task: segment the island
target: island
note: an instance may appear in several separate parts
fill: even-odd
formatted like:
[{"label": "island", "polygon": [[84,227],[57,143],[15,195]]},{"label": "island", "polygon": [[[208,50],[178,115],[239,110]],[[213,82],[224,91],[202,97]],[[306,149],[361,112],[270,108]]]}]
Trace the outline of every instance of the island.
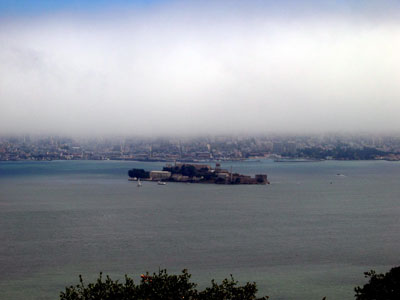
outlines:
[{"label": "island", "polygon": [[209,165],[203,164],[179,163],[165,165],[161,171],[156,170],[154,171],[146,171],[143,169],[132,169],[127,172],[131,180],[139,180],[170,182],[202,183],[225,184],[269,184],[266,174],[258,174],[253,177],[232,172],[225,169],[222,169],[220,164],[216,163],[215,169]]}]

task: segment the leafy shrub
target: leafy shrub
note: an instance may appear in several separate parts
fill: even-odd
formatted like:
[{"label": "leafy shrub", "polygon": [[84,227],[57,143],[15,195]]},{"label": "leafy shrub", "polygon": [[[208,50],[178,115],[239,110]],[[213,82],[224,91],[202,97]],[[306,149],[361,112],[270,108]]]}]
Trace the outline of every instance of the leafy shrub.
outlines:
[{"label": "leafy shrub", "polygon": [[356,287],[355,290],[356,293],[355,296],[357,300],[400,300],[400,267],[395,267],[385,274],[378,274],[373,270],[364,273],[366,278],[369,278],[369,282],[362,287]]},{"label": "leafy shrub", "polygon": [[185,299],[193,300],[264,300],[269,297],[256,298],[257,287],[255,283],[247,283],[243,286],[238,286],[238,282],[232,278],[223,280],[221,284],[217,284],[213,279],[210,286],[203,291],[198,291],[195,283],[190,282],[191,275],[184,269],[181,275],[169,275],[166,270],[161,270],[157,273],[153,273],[151,276],[147,273],[141,276],[140,284],[136,285],[132,279],[125,275],[125,283],[114,281],[108,276],[103,281],[102,272],[96,282],[85,285],[81,276],[79,276],[80,281],[79,285],[67,287],[65,291],[60,293],[60,300],[179,300]]}]

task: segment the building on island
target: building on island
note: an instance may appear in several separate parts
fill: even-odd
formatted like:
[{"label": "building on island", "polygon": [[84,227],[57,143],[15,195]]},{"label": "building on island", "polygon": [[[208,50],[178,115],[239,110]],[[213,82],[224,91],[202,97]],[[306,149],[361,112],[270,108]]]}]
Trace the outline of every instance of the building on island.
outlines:
[{"label": "building on island", "polygon": [[215,168],[213,168],[209,165],[201,164],[176,163],[173,165],[169,164],[164,167],[162,171],[152,171],[148,172],[143,169],[135,169],[129,170],[128,175],[132,178],[140,179],[144,180],[157,181],[183,182],[202,183],[229,184],[269,184],[266,174],[258,174],[253,177],[236,173],[230,172],[228,170],[222,169],[219,163],[217,163]]},{"label": "building on island", "polygon": [[156,181],[169,179],[171,176],[171,172],[167,171],[151,171],[150,174],[150,180]]}]

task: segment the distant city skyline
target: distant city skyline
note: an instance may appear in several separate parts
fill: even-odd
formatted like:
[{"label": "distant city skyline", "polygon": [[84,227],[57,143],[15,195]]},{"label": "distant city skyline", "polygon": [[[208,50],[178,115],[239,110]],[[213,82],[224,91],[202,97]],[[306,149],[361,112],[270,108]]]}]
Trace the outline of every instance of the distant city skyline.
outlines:
[{"label": "distant city skyline", "polygon": [[142,136],[228,134],[299,133],[344,132],[398,133],[400,129],[400,85],[400,3],[396,1],[177,1],[116,1],[111,4],[106,1],[24,1],[1,1],[0,6],[0,135],[29,134],[94,135],[137,135]]},{"label": "distant city skyline", "polygon": [[342,135],[326,134],[328,135],[300,136],[281,136],[277,135],[263,136],[229,136],[179,137],[147,138],[133,137],[108,137],[99,138],[91,137],[75,139],[71,137],[55,136],[28,136],[0,137],[0,161],[17,160],[121,160],[152,161],[184,161],[188,162],[217,161],[225,161],[268,158],[273,159],[329,160],[400,160],[400,136],[358,135]]}]

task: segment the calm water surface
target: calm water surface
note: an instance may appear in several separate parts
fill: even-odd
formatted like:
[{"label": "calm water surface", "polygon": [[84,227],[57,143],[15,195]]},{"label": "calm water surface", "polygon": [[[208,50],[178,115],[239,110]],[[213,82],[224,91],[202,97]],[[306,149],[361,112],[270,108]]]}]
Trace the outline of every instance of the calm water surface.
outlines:
[{"label": "calm water surface", "polygon": [[220,280],[232,274],[241,282],[256,281],[261,294],[269,295],[272,300],[284,299],[319,300],[325,296],[329,299],[353,299],[353,287],[364,283],[363,272],[372,268],[382,272],[400,263],[400,164],[396,162],[373,161],[345,162],[332,161],[309,163],[276,163],[267,160],[259,161],[226,163],[222,166],[244,174],[268,173],[271,186],[234,186],[168,183],[165,187],[145,181],[140,189],[127,179],[127,170],[134,167],[159,170],[164,163],[96,161],[10,162],[0,162],[0,299],[57,299],[64,286],[78,283],[78,273],[92,281],[100,271],[121,279],[125,273],[138,279],[139,274],[164,268],[174,273],[186,268],[193,274],[193,279],[203,287],[213,278]]}]

